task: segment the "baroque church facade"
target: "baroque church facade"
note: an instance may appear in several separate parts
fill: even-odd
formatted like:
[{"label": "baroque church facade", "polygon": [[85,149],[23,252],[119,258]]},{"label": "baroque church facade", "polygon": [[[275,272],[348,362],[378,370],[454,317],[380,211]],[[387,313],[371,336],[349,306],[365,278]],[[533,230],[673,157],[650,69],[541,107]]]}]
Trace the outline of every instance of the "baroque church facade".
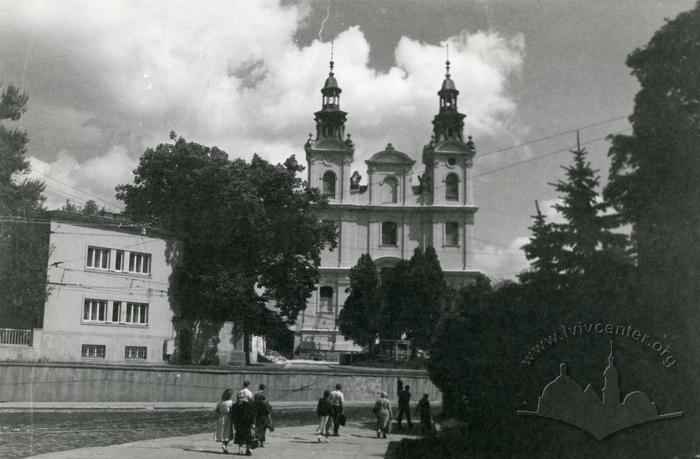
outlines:
[{"label": "baroque church facade", "polygon": [[329,75],[322,89],[322,108],[315,113],[316,135],[310,134],[305,146],[309,186],[320,189],[329,198],[330,206],[320,218],[334,223],[337,229],[337,248],[322,252],[319,283],[296,324],[295,349],[300,355],[335,359],[340,353],[361,351],[360,347],[345,339],[338,329],[337,318],[348,295],[349,273],[362,254],[369,253],[379,271],[393,267],[400,259],[409,259],[416,248],[434,247],[448,283],[457,286],[471,282],[477,273],[471,266],[471,234],[477,208],[474,204],[471,174],[475,149],[471,136],[464,138],[464,115],[458,111],[457,100],[459,92],[449,73],[450,61],[446,62],[446,74],[439,93],[439,111],[433,119],[433,132],[428,144],[422,148],[422,165],[389,143],[384,150],[376,153],[367,160],[367,185],[360,185],[360,172],[351,170],[355,149],[350,134],[345,133],[346,113],[340,109],[340,88],[334,74],[331,60]]}]

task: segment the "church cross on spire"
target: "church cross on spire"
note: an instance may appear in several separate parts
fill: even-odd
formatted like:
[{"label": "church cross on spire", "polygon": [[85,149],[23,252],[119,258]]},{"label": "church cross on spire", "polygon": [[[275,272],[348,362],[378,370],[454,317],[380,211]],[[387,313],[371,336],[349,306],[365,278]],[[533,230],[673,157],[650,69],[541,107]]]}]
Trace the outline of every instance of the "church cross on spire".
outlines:
[{"label": "church cross on spire", "polygon": [[450,69],[449,50],[449,43],[447,43],[446,46],[446,64],[445,62],[446,68],[446,78],[449,79],[450,77]]}]

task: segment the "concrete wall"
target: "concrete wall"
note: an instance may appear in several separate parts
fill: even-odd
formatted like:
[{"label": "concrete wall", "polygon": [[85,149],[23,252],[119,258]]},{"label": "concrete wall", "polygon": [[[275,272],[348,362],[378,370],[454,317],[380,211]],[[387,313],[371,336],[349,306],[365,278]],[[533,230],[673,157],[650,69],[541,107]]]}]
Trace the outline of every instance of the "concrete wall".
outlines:
[{"label": "concrete wall", "polygon": [[0,344],[0,361],[7,360],[32,361],[38,360],[38,355],[35,347],[26,346],[10,345],[4,345]]},{"label": "concrete wall", "polygon": [[413,370],[392,370],[350,369],[346,367],[319,369],[286,369],[274,367],[244,368],[236,370],[203,369],[197,368],[118,366],[75,364],[53,364],[0,362],[0,401],[11,402],[86,402],[93,401],[116,402],[144,401],[161,402],[169,401],[188,402],[217,401],[225,388],[238,389],[247,378],[255,389],[261,383],[266,384],[271,401],[315,401],[320,398],[324,389],[331,389],[338,383],[343,384],[343,391],[348,401],[371,401],[376,399],[380,391],[386,391],[392,400],[396,400],[396,382],[399,377],[410,386],[416,400],[424,393],[428,393],[431,400],[441,399],[441,394],[429,379],[426,372]]}]

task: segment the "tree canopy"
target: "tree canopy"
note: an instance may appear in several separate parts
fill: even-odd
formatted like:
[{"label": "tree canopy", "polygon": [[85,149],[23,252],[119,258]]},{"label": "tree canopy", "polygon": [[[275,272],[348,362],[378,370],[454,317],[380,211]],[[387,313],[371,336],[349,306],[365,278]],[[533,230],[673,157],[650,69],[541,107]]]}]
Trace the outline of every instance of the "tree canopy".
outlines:
[{"label": "tree canopy", "polygon": [[642,312],[672,341],[679,358],[687,362],[676,370],[673,386],[678,392],[687,394],[686,405],[689,410],[700,411],[700,336],[697,331],[700,324],[700,309],[697,304],[700,294],[700,158],[700,2],[692,10],[680,14],[657,31],[645,47],[637,49],[628,56],[627,63],[641,87],[635,98],[633,112],[629,119],[633,129],[632,135],[612,135],[612,145],[608,153],[611,160],[610,179],[604,194],[615,206],[625,222],[632,226],[634,246],[637,252],[638,276],[634,291]]},{"label": "tree canopy", "polygon": [[563,217],[563,223],[547,222],[537,203],[533,224],[530,228],[532,235],[529,242],[522,247],[532,265],[531,270],[520,275],[523,282],[538,282],[539,287],[558,289],[579,286],[587,279],[590,287],[601,281],[618,282],[618,277],[628,272],[632,265],[627,252],[628,236],[616,230],[620,227],[620,217],[614,212],[610,212],[610,203],[603,199],[598,192],[600,178],[587,159],[587,151],[581,147],[577,137],[577,148],[569,151],[573,154],[573,165],[563,167],[566,177],[553,185],[561,201],[552,207]]},{"label": "tree canopy", "polygon": [[26,178],[26,174],[30,171],[30,166],[25,157],[26,147],[29,141],[26,132],[10,127],[12,122],[19,120],[26,109],[28,96],[12,85],[7,85],[0,96],[0,162],[0,293],[0,322],[6,327],[23,328],[40,327],[42,323],[42,313],[47,292],[46,287],[46,269],[48,258],[48,227],[35,219],[42,215],[45,198],[42,194],[45,186],[42,182]]},{"label": "tree canopy", "polygon": [[696,302],[700,292],[697,280],[700,273],[700,98],[700,3],[692,10],[681,14],[661,27],[644,48],[637,49],[628,56],[627,63],[642,87],[635,97],[634,111],[629,118],[633,128],[632,135],[613,135],[609,156],[611,160],[610,177],[605,193],[627,223],[632,225],[641,278],[640,287],[644,294],[644,302],[650,305],[663,305],[662,309],[682,307],[685,317],[697,310]]},{"label": "tree canopy", "polygon": [[338,319],[339,330],[347,338],[353,339],[358,345],[367,346],[371,349],[378,335],[379,328],[377,318],[377,310],[379,309],[381,296],[378,276],[376,267],[369,254],[363,254],[351,270],[349,275],[350,281],[349,294],[339,314]]},{"label": "tree canopy", "polygon": [[[117,186],[117,197],[126,203],[126,214],[139,221],[159,227],[177,242],[170,282],[171,303],[178,318],[190,320],[234,321],[244,332],[262,334],[277,325],[272,322],[282,320],[289,324],[293,323],[317,282],[321,248],[329,244],[335,248],[335,231],[333,227],[318,220],[318,213],[327,203],[317,190],[308,188],[298,175],[303,169],[292,156],[283,164],[273,165],[255,155],[250,163],[240,159],[230,160],[224,151],[187,141],[180,137],[173,143],[166,143],[145,151],[136,170],[134,183]],[[275,312],[270,314],[267,304],[275,304]]]},{"label": "tree canopy", "polygon": [[391,268],[383,271],[379,280],[376,269],[369,255],[363,254],[350,274],[350,295],[347,299],[339,317],[340,329],[345,336],[364,346],[371,345],[377,337],[386,340],[398,340],[404,336],[412,341],[412,352],[414,357],[419,348],[424,350],[428,349],[435,326],[439,320],[447,289],[447,285],[435,251],[432,247],[427,247],[425,252],[420,248],[416,248],[411,260],[401,260]]}]

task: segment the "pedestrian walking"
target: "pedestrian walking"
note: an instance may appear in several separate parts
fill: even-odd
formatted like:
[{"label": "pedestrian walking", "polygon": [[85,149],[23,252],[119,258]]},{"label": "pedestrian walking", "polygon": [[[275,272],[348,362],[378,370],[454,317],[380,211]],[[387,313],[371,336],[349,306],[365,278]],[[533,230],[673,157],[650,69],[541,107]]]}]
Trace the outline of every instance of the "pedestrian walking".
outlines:
[{"label": "pedestrian walking", "polygon": [[318,434],[318,442],[328,443],[329,427],[329,423],[332,422],[331,418],[333,411],[333,406],[330,400],[330,396],[331,392],[329,390],[325,390],[322,397],[319,401],[317,407],[317,414],[319,417],[319,425],[317,430]]},{"label": "pedestrian walking", "polygon": [[428,398],[428,394],[424,394],[422,398],[417,405],[415,414],[419,414],[420,418],[421,428],[421,432],[424,436],[433,432],[432,425],[431,410],[430,403]]},{"label": "pedestrian walking", "polygon": [[263,447],[266,440],[266,433],[267,429],[274,430],[271,417],[272,408],[265,394],[266,385],[260,383],[258,392],[254,395],[253,402],[253,408],[255,431],[255,437],[259,442],[259,447]]},{"label": "pedestrian walking", "polygon": [[406,384],[398,394],[398,415],[397,419],[398,425],[398,430],[401,430],[401,425],[404,415],[406,418],[409,429],[412,429],[412,423],[410,409],[410,397],[411,399],[410,386]]},{"label": "pedestrian walking", "polygon": [[243,384],[243,388],[240,390],[238,394],[243,394],[246,399],[249,403],[252,403],[253,399],[253,394],[251,390],[249,389],[250,381],[246,380],[244,380]]},{"label": "pedestrian walking", "polygon": [[392,415],[391,403],[389,401],[385,392],[381,392],[380,397],[376,402],[373,410],[377,420],[377,438],[381,437],[386,438],[389,432]]},{"label": "pedestrian walking", "polygon": [[217,403],[216,410],[218,418],[214,437],[215,441],[222,443],[222,452],[226,455],[228,452],[227,445],[233,438],[233,426],[231,416],[231,409],[233,405],[233,401],[231,399],[232,393],[232,389],[227,389],[222,393],[221,400]]},{"label": "pedestrian walking", "polygon": [[335,390],[330,393],[330,400],[333,406],[332,416],[333,422],[333,436],[339,436],[339,428],[341,424],[344,424],[344,420],[341,421],[341,417],[344,417],[343,411],[344,405],[344,395],[341,390],[342,388],[341,384],[336,384]]},{"label": "pedestrian walking", "polygon": [[231,407],[231,415],[235,431],[234,436],[234,443],[239,446],[239,454],[242,454],[242,447],[245,446],[245,455],[249,456],[252,455],[251,446],[253,440],[252,435],[252,427],[254,420],[252,405],[241,391],[237,395],[237,402]]}]

